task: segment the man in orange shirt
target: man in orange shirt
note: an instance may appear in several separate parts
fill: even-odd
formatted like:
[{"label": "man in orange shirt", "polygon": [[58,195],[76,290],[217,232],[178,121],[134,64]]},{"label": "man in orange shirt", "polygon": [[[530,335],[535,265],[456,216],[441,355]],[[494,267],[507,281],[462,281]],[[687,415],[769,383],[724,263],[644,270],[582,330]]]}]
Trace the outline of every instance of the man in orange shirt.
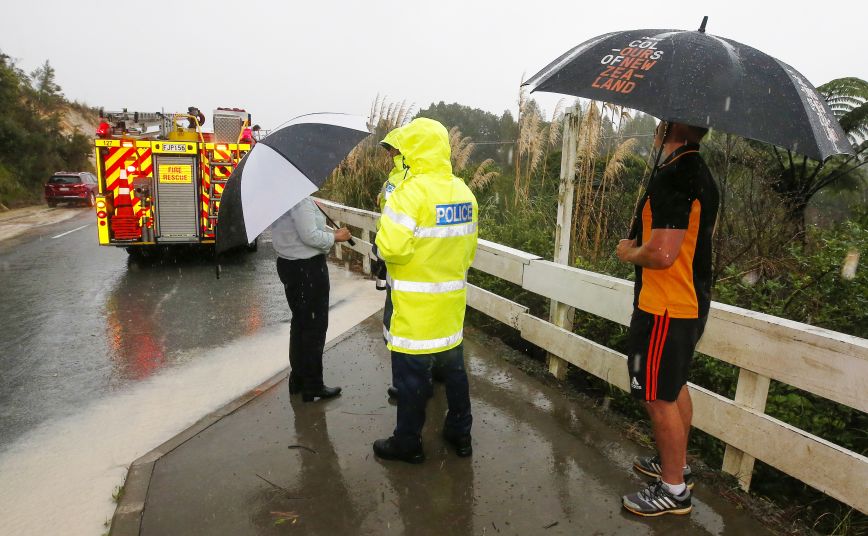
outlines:
[{"label": "man in orange shirt", "polygon": [[653,427],[659,455],[635,460],[634,467],[641,472],[658,479],[643,490],[623,497],[623,504],[629,511],[642,516],[689,513],[692,508],[691,498],[692,476],[686,461],[687,442],[692,416],[692,404],[686,385],[688,373],[695,348],[703,332],[709,311],[712,280],[712,240],[719,204],[719,192],[713,177],[699,153],[699,143],[708,129],[683,124],[661,122],[655,133],[655,148],[662,146],[665,159],[651,179],[635,215],[640,228],[636,238],[621,240],[616,249],[618,259],[636,265],[634,310],[628,334],[628,363],[632,395],[645,402]]}]

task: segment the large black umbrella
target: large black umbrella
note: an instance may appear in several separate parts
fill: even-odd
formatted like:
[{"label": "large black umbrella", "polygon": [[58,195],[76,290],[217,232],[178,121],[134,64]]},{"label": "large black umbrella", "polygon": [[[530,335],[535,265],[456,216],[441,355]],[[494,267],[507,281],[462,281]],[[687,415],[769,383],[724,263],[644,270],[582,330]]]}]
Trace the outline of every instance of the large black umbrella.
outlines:
[{"label": "large black umbrella", "polygon": [[216,230],[216,249],[217,253],[250,243],[271,224],[299,202],[319,189],[328,176],[359,142],[370,134],[365,119],[359,116],[329,113],[317,113],[297,117],[259,142],[242,160],[231,175],[222,196]]},{"label": "large black umbrella", "polygon": [[705,20],[698,31],[646,29],[608,33],[586,41],[559,57],[525,83],[533,90],[567,94],[616,104],[643,111],[664,120],[712,128],[780,146],[821,161],[835,154],[852,153],[852,148],[838,122],[823,99],[807,79],[792,67],[756,49],[728,39],[706,34]]}]

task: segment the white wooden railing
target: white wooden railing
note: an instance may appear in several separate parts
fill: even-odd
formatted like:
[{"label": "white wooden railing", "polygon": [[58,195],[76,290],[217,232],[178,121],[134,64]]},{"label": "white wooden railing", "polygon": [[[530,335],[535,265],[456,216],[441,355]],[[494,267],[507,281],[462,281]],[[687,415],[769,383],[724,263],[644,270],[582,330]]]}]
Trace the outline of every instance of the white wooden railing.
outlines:
[{"label": "white wooden railing", "polygon": [[[868,412],[868,340],[724,304],[713,302],[706,330],[697,351],[740,368],[734,400],[693,384],[689,384],[694,406],[693,425],[727,444],[722,470],[736,476],[745,490],[749,487],[755,458],[857,509],[868,514],[868,458],[764,414],[770,380],[775,380],[864,412]],[[473,268],[517,284],[530,292],[627,326],[632,312],[633,282],[546,261],[540,257],[481,239]],[[625,391],[629,391],[626,356],[534,316],[524,306],[470,284],[467,297],[470,306],[518,330],[524,339]],[[353,249],[367,258],[379,214],[322,200],[324,208],[334,220],[362,230]]]}]

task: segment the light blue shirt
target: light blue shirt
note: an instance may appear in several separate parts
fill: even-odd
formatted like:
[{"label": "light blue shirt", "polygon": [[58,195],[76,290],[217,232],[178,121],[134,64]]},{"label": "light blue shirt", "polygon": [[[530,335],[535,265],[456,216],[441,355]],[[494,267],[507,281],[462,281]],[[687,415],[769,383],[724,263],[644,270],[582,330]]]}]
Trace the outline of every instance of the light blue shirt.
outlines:
[{"label": "light blue shirt", "polygon": [[312,198],[308,197],[303,200],[278,219],[272,226],[272,245],[278,256],[291,260],[307,259],[328,252],[334,243],[334,233],[326,227],[326,219],[324,215],[316,205]]}]

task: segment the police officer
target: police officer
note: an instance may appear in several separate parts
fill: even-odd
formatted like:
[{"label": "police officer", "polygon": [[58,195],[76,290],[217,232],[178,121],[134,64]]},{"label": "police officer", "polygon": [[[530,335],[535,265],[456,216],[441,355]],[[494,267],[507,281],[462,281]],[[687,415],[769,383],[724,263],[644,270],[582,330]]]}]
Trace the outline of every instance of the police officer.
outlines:
[{"label": "police officer", "polygon": [[376,255],[386,263],[390,290],[384,318],[384,336],[391,353],[394,380],[397,391],[397,424],[392,437],[374,442],[374,454],[383,459],[420,463],[425,459],[421,438],[425,417],[425,405],[432,392],[431,370],[435,364],[442,368],[448,407],[442,434],[460,457],[472,455],[470,430],[472,422],[468,383],[463,356],[463,326],[466,303],[466,275],[476,253],[478,229],[478,207],[475,197],[462,180],[452,174],[448,133],[443,125],[431,119],[419,118],[389,134],[389,144],[400,151],[412,172],[394,190],[386,201],[375,245]]},{"label": "police officer", "polygon": [[[387,200],[391,194],[397,187],[409,174],[409,170],[400,151],[391,145],[397,130],[393,130],[384,139],[381,144],[393,161],[394,165],[382,187],[377,197],[377,203],[382,214]],[[387,270],[384,262],[374,256],[372,264],[372,272],[376,279],[376,289],[387,291],[387,305],[390,301],[387,279]],[[397,398],[398,394],[393,376],[392,385],[386,390],[389,398]],[[390,310],[387,306],[383,314],[388,314]],[[380,227],[380,219],[377,223],[378,232]]]},{"label": "police officer", "polygon": [[[409,174],[409,168],[399,150],[389,144],[394,141],[393,137],[396,130],[392,130],[384,139],[381,144],[395,164],[381,187],[381,192],[377,195],[377,202],[380,212],[383,213],[387,199],[395,189]],[[387,283],[386,278],[387,274],[385,265],[383,261],[374,255],[372,261],[372,272],[376,279],[376,286],[378,290],[387,290]],[[389,391],[390,397],[395,396],[394,388],[390,386]],[[379,232],[381,221],[377,220],[377,230]]]},{"label": "police officer", "polygon": [[377,201],[381,212],[382,212],[388,199],[391,194],[397,187],[409,174],[409,168],[406,164],[403,156],[398,149],[392,146],[389,142],[394,140],[396,129],[389,133],[380,144],[387,150],[389,155],[393,160],[394,165],[382,187],[380,192],[377,197]]}]

